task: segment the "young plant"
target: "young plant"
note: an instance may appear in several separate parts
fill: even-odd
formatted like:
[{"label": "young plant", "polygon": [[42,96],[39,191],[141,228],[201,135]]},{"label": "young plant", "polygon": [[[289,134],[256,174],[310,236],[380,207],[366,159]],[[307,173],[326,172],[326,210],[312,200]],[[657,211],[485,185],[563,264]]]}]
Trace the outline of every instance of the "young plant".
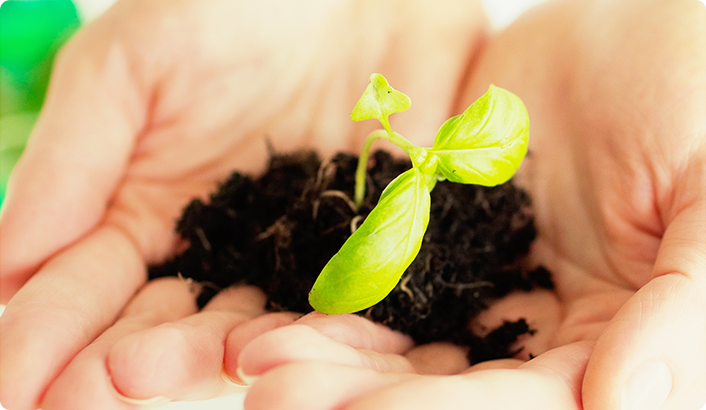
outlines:
[{"label": "young plant", "polygon": [[431,148],[418,147],[391,130],[388,118],[390,114],[407,110],[411,104],[409,97],[389,86],[386,79],[380,74],[372,74],[367,88],[351,113],[351,120],[359,121],[373,118],[379,120],[384,129],[373,131],[366,139],[359,159],[355,181],[354,202],[359,207],[363,201],[368,157],[373,141],[385,139],[399,146],[411,158],[412,168],[395,178],[384,190],[377,205],[322,270],[309,295],[309,302],[314,309],[323,313],[332,314],[352,313],[375,305],[391,292],[418,253],[428,224],[430,212],[430,192],[438,181],[446,179],[453,182],[491,186],[504,183],[515,173],[527,151],[529,132],[529,118],[525,107],[519,98],[506,90],[490,85],[488,91],[461,114],[448,119],[440,128]]}]

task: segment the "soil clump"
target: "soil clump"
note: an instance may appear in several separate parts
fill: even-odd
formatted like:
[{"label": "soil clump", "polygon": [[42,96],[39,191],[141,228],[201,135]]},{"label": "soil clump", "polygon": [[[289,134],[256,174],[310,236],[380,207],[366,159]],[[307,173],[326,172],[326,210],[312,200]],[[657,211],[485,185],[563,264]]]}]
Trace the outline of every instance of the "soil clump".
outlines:
[{"label": "soil clump", "polygon": [[[324,266],[376,204],[382,191],[391,180],[412,166],[408,161],[394,159],[383,150],[371,154],[365,202],[357,212],[352,202],[357,157],[342,153],[323,163],[315,152],[299,152],[288,155],[272,155],[266,172],[257,179],[234,172],[206,202],[195,199],[185,209],[175,229],[189,245],[184,251],[161,265],[150,267],[149,278],[180,275],[205,284],[197,302],[202,307],[221,289],[244,282],[262,288],[268,296],[268,309],[309,313],[308,292]],[[550,275],[544,268],[526,269],[524,260],[536,235],[528,195],[510,181],[494,188],[445,182],[437,184],[431,195],[431,217],[421,250],[396,287],[382,302],[359,314],[407,334],[420,344],[436,341],[449,341],[469,347],[470,363],[514,356],[518,351],[512,347],[519,337],[533,332],[524,319],[506,322],[497,329],[472,330],[468,323],[495,300],[515,290],[529,291],[534,287],[553,288]]]}]

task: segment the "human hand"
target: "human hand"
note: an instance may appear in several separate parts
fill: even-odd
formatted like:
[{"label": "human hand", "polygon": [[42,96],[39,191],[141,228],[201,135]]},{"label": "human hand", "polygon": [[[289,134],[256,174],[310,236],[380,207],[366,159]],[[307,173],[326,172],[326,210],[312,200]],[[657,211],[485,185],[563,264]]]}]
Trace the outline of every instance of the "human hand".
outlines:
[{"label": "human hand", "polygon": [[[146,280],[146,265],[163,260],[179,246],[172,227],[182,208],[192,197],[203,197],[232,171],[257,172],[266,165],[266,136],[278,151],[317,147],[323,155],[358,146],[369,129],[351,124],[347,116],[370,72],[381,71],[416,98],[432,102],[426,111],[412,113],[400,129],[413,139],[431,132],[447,115],[467,60],[485,26],[479,4],[450,2],[444,7],[421,2],[314,1],[293,3],[284,1],[120,1],[101,18],[81,30],[59,55],[44,108],[25,153],[13,173],[0,222],[0,275],[3,302],[11,298],[1,319],[0,401],[8,409],[59,408],[120,408],[126,405],[106,394],[108,374],[119,391],[138,399],[160,396],[191,399],[215,394],[221,387],[220,371],[224,337],[235,325],[261,313],[259,296],[248,290],[245,307],[241,290],[226,293],[216,307],[196,314],[191,295],[169,281],[152,284],[133,297]],[[143,295],[179,305],[172,312],[146,302]],[[172,365],[150,367],[144,358],[160,358]],[[140,354],[127,355],[136,345],[143,346]]]},{"label": "human hand", "polygon": [[[383,344],[389,335],[361,347],[349,341],[345,316],[314,328],[329,339],[297,327],[276,329],[243,344],[237,327],[228,338],[226,369],[232,375],[235,367],[257,379],[246,400],[246,408],[386,408],[493,408],[618,410],[629,409],[697,409],[706,400],[706,276],[706,136],[704,132],[706,105],[706,29],[704,7],[697,2],[553,2],[534,10],[489,43],[473,74],[462,107],[480,95],[490,82],[519,94],[529,109],[531,124],[530,156],[517,178],[532,193],[539,235],[531,258],[552,270],[556,287],[555,294],[516,294],[502,301],[479,320],[488,323],[525,316],[538,333],[524,344],[524,353],[542,354],[526,363],[516,360],[489,362],[469,368],[466,374],[445,377],[412,375],[395,371],[392,366],[415,350],[400,349],[397,356],[376,355],[384,364],[364,358],[370,345]],[[319,349],[301,349],[309,341]],[[346,350],[346,344],[363,350]]]}]

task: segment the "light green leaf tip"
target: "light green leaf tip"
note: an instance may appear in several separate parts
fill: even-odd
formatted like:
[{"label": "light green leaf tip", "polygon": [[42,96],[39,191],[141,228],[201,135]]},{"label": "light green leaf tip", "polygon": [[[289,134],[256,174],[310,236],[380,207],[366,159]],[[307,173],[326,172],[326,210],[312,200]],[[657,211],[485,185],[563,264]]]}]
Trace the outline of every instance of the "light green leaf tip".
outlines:
[{"label": "light green leaf tip", "polygon": [[356,104],[350,116],[353,121],[360,121],[370,119],[377,119],[385,124],[390,114],[404,111],[410,108],[411,104],[410,98],[402,92],[396,90],[390,86],[383,75],[375,73],[370,76],[369,83],[365,91]]},{"label": "light green leaf tip", "polygon": [[386,297],[396,286],[404,272],[418,254],[428,224],[430,212],[430,196],[425,175],[414,167],[400,175],[385,188],[378,204],[367,217],[363,223],[350,237],[326,265],[317,279],[309,295],[309,302],[313,308],[320,312],[328,314],[339,314],[352,313],[371,307]]},{"label": "light green leaf tip", "polygon": [[527,152],[529,136],[529,119],[527,111],[519,97],[504,89],[491,85],[486,93],[472,104],[465,112],[446,121],[439,130],[430,152],[438,156],[437,172],[444,177],[453,182],[491,186],[506,182],[515,173]]}]

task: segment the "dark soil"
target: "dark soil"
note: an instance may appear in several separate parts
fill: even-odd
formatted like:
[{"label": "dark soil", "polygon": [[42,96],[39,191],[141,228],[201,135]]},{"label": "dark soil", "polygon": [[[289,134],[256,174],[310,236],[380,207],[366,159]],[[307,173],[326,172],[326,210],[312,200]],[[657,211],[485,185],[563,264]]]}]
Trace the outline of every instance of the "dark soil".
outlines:
[{"label": "dark soil", "polygon": [[[202,306],[221,289],[236,283],[246,283],[261,287],[269,295],[268,309],[306,313],[312,310],[307,301],[309,290],[325,264],[351,234],[351,221],[358,216],[351,203],[357,157],[341,154],[323,164],[314,152],[301,152],[291,155],[272,155],[267,173],[256,179],[235,173],[205,203],[197,199],[187,205],[176,230],[189,244],[187,249],[164,264],[150,268],[150,278],[180,275],[206,284],[197,302]],[[524,268],[524,257],[536,235],[527,194],[509,182],[495,188],[440,182],[432,192],[432,207],[429,225],[420,253],[391,294],[380,303],[360,314],[411,336],[420,344],[435,341],[450,341],[470,347],[469,358],[472,363],[511,356],[518,352],[511,347],[518,337],[532,332],[524,319],[505,324],[482,335],[471,333],[469,322],[495,300],[517,289],[528,291],[535,286],[552,288],[550,274],[543,267],[529,271]],[[408,162],[393,159],[386,152],[378,151],[371,157],[366,200],[359,212],[363,216],[370,212],[385,186],[395,177],[410,167]]]}]

